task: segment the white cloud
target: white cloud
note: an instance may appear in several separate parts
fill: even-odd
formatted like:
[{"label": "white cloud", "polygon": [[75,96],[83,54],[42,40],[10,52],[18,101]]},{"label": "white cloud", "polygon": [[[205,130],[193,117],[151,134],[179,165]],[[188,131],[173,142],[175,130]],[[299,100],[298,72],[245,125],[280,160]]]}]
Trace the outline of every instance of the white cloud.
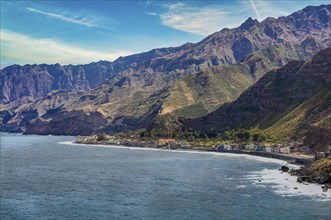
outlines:
[{"label": "white cloud", "polygon": [[157,16],[158,14],[154,12],[148,12],[145,14],[152,16]]},{"label": "white cloud", "polygon": [[90,50],[85,49],[77,47],[52,39],[46,38],[38,39],[4,29],[0,29],[1,42],[1,62],[3,63],[14,62],[19,64],[30,63],[49,63],[72,64],[76,64],[87,63],[102,60],[113,60],[121,56],[127,55],[132,53],[125,51],[118,51],[110,53],[101,52]]},{"label": "white cloud", "polygon": [[80,25],[90,27],[96,27],[98,26],[97,21],[98,23],[98,19],[94,18],[86,17],[78,18],[78,16],[72,16],[70,17],[62,14],[43,11],[28,7],[26,7],[27,10],[31,12],[47,16],[48,17],[63,21]]},{"label": "white cloud", "polygon": [[238,19],[242,21],[241,17],[234,14],[230,14],[228,10],[220,6],[194,7],[188,5],[183,3],[177,3],[173,4],[166,5],[167,11],[159,15],[161,19],[163,25],[170,27],[174,29],[183,31],[203,36],[206,36],[212,33],[220,30],[220,28],[225,27],[231,28],[236,26],[238,23]]}]

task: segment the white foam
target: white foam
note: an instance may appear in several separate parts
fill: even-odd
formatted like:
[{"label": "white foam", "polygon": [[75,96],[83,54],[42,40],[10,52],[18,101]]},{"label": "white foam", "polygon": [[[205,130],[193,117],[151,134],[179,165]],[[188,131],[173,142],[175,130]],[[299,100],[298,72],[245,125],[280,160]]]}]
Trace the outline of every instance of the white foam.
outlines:
[{"label": "white foam", "polygon": [[265,169],[261,171],[253,172],[245,177],[254,185],[259,186],[265,186],[265,184],[273,184],[272,188],[273,188],[275,193],[284,196],[299,196],[299,195],[312,197],[311,198],[323,201],[331,201],[331,190],[324,192],[320,185],[316,184],[298,183],[296,176],[292,176],[288,173],[283,173],[278,170]]},{"label": "white foam", "polygon": [[[246,175],[245,179],[249,180],[254,185],[261,187],[265,187],[270,184],[273,184],[272,188],[274,189],[277,194],[284,196],[298,196],[300,195],[309,196],[315,199],[323,201],[331,201],[331,190],[326,191],[328,192],[323,192],[321,185],[315,184],[308,184],[310,185],[301,184],[296,181],[298,178],[287,173],[283,173],[278,170],[269,169],[265,169],[261,171],[252,172],[251,174]],[[107,145],[85,144],[81,144],[75,143],[71,141],[65,141],[63,142],[59,142],[59,144],[81,146],[114,148],[136,150],[158,151],[162,151],[180,153],[205,154],[223,157],[233,157],[237,158],[253,160],[270,163],[274,163],[288,166],[290,168],[297,169],[300,167],[297,165],[289,164],[285,161],[278,159],[261,157],[252,155],[237,154],[231,153],[212,152],[208,152],[188,150],[177,150],[161,149],[153,148],[131,147],[115,145]],[[244,188],[244,185],[240,185],[239,188]],[[232,177],[227,179],[233,179]]]},{"label": "white foam", "polygon": [[242,196],[247,197],[251,197],[251,195],[247,194],[242,194]]},{"label": "white foam", "polygon": [[61,141],[63,142],[58,142],[58,144],[67,145],[75,145],[77,144],[72,141]]}]

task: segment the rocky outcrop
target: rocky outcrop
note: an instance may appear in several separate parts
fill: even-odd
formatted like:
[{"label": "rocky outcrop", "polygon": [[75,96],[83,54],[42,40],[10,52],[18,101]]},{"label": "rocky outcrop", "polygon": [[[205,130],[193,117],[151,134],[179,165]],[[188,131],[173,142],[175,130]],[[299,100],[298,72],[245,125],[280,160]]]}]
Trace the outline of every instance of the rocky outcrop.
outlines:
[{"label": "rocky outcrop", "polygon": [[290,170],[289,167],[285,166],[282,166],[280,169],[280,171],[284,172],[288,172]]},{"label": "rocky outcrop", "polygon": [[25,134],[39,134],[46,135],[50,134],[61,135],[89,135],[95,133],[97,129],[106,124],[106,120],[101,113],[97,112],[93,112],[88,114],[82,111],[73,111],[69,112],[62,112],[56,115],[49,121],[42,121],[38,119],[27,124]]},{"label": "rocky outcrop", "polygon": [[97,87],[99,84],[104,82],[113,75],[110,66],[111,62],[101,61],[100,62],[83,65],[70,65],[62,66],[58,64],[52,65],[43,64],[41,65],[27,65],[23,66],[15,65],[2,69],[0,73],[0,104],[7,104],[14,101],[21,100],[26,100],[22,103],[32,102],[38,99],[46,96],[49,92],[59,90],[86,90]]},{"label": "rocky outcrop", "polygon": [[327,158],[320,159],[299,169],[290,171],[291,175],[293,175],[298,176],[298,177],[297,181],[301,183],[304,182],[312,183],[325,184],[325,189],[331,189],[331,156]]}]

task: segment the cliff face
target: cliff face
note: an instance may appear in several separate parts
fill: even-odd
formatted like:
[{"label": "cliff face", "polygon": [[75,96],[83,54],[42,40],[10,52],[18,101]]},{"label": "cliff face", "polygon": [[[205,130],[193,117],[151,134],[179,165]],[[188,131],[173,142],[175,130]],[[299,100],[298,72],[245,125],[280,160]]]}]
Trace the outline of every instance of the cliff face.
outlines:
[{"label": "cliff face", "polygon": [[93,88],[113,77],[112,84],[134,74],[136,80],[141,82],[143,86],[147,87],[153,83],[161,87],[177,79],[176,75],[196,73],[207,67],[234,64],[247,55],[253,52],[269,46],[285,44],[289,47],[293,44],[299,43],[310,37],[306,47],[295,55],[292,59],[306,59],[322,48],[330,45],[330,23],[331,5],[325,6],[309,7],[285,17],[281,17],[277,19],[269,18],[260,23],[250,18],[239,27],[232,29],[224,29],[209,36],[197,44],[188,43],[178,47],[171,48],[155,49],[145,53],[122,57],[113,62],[102,61],[85,65],[73,65],[61,66],[57,64],[53,65],[28,65],[22,66],[14,65],[1,70],[0,77],[0,104],[8,103],[26,97],[30,100],[35,100],[43,97],[49,92],[55,90],[64,90],[73,89],[82,90]]},{"label": "cliff face", "polygon": [[62,66],[58,64],[52,65],[43,64],[41,65],[27,65],[23,66],[15,65],[2,69],[0,73],[0,89],[1,87],[0,100],[0,104],[8,104],[14,101],[21,100],[21,103],[25,103],[32,102],[38,99],[46,96],[49,92],[57,90],[86,90],[97,87],[99,83],[105,82],[105,80],[112,76],[112,72],[109,70],[110,62],[104,61],[100,61],[100,62],[83,65],[72,65]]},{"label": "cliff face", "polygon": [[96,131],[98,128],[106,123],[106,121],[102,115],[98,112],[94,112],[87,114],[82,111],[72,111],[70,112],[62,112],[55,115],[49,123],[42,121],[38,119],[33,120],[27,125],[29,129],[24,133],[29,134],[45,134],[66,135],[88,135]]},{"label": "cliff face", "polygon": [[331,64],[330,60],[331,54],[331,48],[323,50],[306,62],[302,61],[293,61],[281,68],[268,72],[257,82],[250,88],[240,95],[240,97],[234,102],[225,104],[215,111],[202,118],[183,121],[184,128],[188,130],[196,130],[211,133],[214,131],[224,131],[228,129],[232,129],[258,127],[280,137],[289,137],[295,135],[303,135],[313,126],[323,127],[327,125],[330,119],[331,111],[331,73]]},{"label": "cliff face", "polygon": [[[246,89],[266,72],[275,67],[280,67],[292,59],[306,60],[321,49],[330,45],[330,23],[331,5],[316,7],[308,7],[289,16],[276,19],[268,18],[261,23],[250,18],[239,27],[232,29],[224,29],[209,36],[196,44],[187,43],[179,47],[155,49],[148,52],[119,58],[113,62],[104,61],[85,65],[69,66],[52,65],[12,66],[1,70],[0,77],[0,85],[1,89],[0,98],[2,110],[0,117],[4,128],[23,128],[34,123],[33,119],[39,119],[44,122],[43,126],[49,126],[49,121],[59,113],[80,110],[87,114],[95,111],[100,112],[107,123],[101,130],[108,132],[147,127],[150,121],[164,117],[197,117],[209,113],[224,103],[234,100]],[[177,100],[178,93],[187,92],[190,97]],[[32,111],[38,114],[25,114]],[[46,121],[43,114],[48,114]]]}]

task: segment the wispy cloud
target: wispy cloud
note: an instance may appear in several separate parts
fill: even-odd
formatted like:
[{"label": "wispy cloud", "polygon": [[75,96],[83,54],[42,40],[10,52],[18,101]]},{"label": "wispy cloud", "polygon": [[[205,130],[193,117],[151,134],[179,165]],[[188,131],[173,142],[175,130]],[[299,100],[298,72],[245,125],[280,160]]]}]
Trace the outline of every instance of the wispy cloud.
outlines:
[{"label": "wispy cloud", "polygon": [[276,18],[280,16],[285,16],[290,14],[290,12],[293,12],[302,8],[302,6],[297,6],[297,8],[293,8],[294,1],[282,1],[282,8],[278,6],[277,1],[257,0],[250,0],[249,2],[245,0],[241,0],[241,5],[245,8],[250,9],[254,12],[255,16],[254,17],[261,21],[266,18],[269,17],[274,17]]},{"label": "wispy cloud", "polygon": [[57,13],[49,12],[44,11],[40,10],[34,8],[26,7],[27,10],[31,12],[47,16],[48,17],[63,21],[80,25],[88,27],[97,27],[98,25],[98,19],[88,17],[84,17],[80,18],[76,15],[71,17],[70,16]]},{"label": "wispy cloud", "polygon": [[201,7],[193,7],[184,3],[177,3],[173,4],[169,4],[165,6],[167,10],[166,12],[159,15],[161,19],[163,25],[170,27],[174,29],[183,31],[203,36],[205,36],[219,30],[222,27],[234,27],[237,23],[238,18],[236,15],[230,16],[228,11],[226,9],[219,6],[211,7],[213,6]]},{"label": "wispy cloud", "polygon": [[153,16],[157,16],[158,14],[154,12],[146,12],[147,15]]},{"label": "wispy cloud", "polygon": [[73,64],[87,63],[100,60],[113,60],[121,56],[127,55],[132,53],[125,51],[117,51],[109,53],[95,51],[73,46],[53,39],[45,38],[40,39],[34,38],[18,33],[3,29],[0,29],[1,42],[1,62],[5,63],[9,61],[21,64],[28,63],[50,63]]},{"label": "wispy cloud", "polygon": [[277,17],[287,15],[292,11],[293,13],[293,1],[285,1],[281,3],[290,5],[289,9],[283,10],[287,7],[279,7],[277,1],[259,0],[241,0],[235,4],[229,5],[224,5],[220,4],[216,5],[209,5],[201,7],[193,6],[186,3],[175,3],[162,5],[167,9],[164,13],[158,14],[163,25],[174,29],[195,34],[197,35],[206,36],[223,28],[233,28],[238,26],[249,17],[257,18],[260,22],[267,17]]},{"label": "wispy cloud", "polygon": [[258,10],[257,9],[253,0],[250,0],[252,7],[254,11],[255,12],[258,19],[258,20],[262,20],[262,18]]}]

